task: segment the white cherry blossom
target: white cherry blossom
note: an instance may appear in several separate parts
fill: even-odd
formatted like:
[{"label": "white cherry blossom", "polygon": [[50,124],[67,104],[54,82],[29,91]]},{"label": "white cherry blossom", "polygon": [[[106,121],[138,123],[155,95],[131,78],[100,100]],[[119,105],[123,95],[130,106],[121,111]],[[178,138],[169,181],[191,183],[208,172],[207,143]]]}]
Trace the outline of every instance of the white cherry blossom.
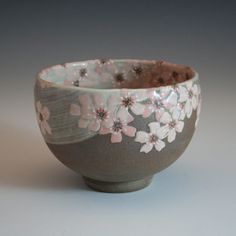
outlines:
[{"label": "white cherry blossom", "polygon": [[150,116],[153,112],[155,113],[155,117],[157,121],[160,121],[161,117],[164,113],[166,109],[169,109],[177,104],[177,93],[169,87],[165,87],[167,88],[163,88],[160,90],[150,90],[149,93],[149,101],[146,105],[143,115],[144,118],[146,118]]},{"label": "white cherry blossom", "polygon": [[192,111],[196,109],[197,107],[198,98],[198,94],[199,94],[197,85],[192,83],[192,81],[188,81],[190,82],[186,83],[186,86],[181,86],[179,89],[179,102],[184,104],[184,107],[186,115],[189,119],[192,114]]},{"label": "white cherry blossom", "polygon": [[150,133],[148,133],[144,131],[138,131],[136,135],[135,141],[140,143],[145,144],[141,147],[140,152],[149,153],[153,148],[154,146],[157,151],[161,151],[165,146],[165,142],[161,140],[165,137],[165,134],[163,128],[160,127],[160,123],[156,122],[152,122],[148,124],[150,131]]},{"label": "white cherry blossom", "polygon": [[178,117],[175,117],[173,113],[172,116],[167,112],[165,112],[162,117],[160,122],[164,124],[163,130],[164,129],[165,136],[166,136],[169,143],[173,142],[174,141],[176,137],[176,133],[181,133],[183,129],[184,125],[184,122],[178,119]]}]

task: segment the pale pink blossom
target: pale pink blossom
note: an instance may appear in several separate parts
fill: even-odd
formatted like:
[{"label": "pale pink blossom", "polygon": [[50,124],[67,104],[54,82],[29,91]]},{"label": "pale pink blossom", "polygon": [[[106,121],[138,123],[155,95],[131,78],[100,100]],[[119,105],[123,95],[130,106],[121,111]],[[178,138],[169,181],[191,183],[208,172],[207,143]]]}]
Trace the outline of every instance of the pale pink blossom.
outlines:
[{"label": "pale pink blossom", "polygon": [[127,89],[122,89],[120,95],[112,95],[110,99],[110,102],[114,104],[117,103],[119,107],[118,110],[119,117],[120,116],[124,118],[128,116],[130,120],[133,120],[135,118],[130,114],[130,110],[133,114],[138,115],[142,115],[144,111],[145,107],[145,105],[141,103],[148,98],[147,95],[147,93],[143,91],[135,92],[137,91],[131,91]]},{"label": "pale pink blossom", "polygon": [[198,98],[199,91],[198,86],[191,81],[190,80],[187,84],[186,82],[186,88],[185,86],[181,86],[179,90],[179,102],[184,104],[184,107],[186,115],[189,119],[192,114],[192,111],[196,109],[197,108]]},{"label": "pale pink blossom", "polygon": [[103,96],[103,95],[98,93],[93,95],[84,94],[79,96],[79,100],[80,106],[76,104],[71,104],[70,111],[70,115],[74,115],[79,117],[79,121],[78,126],[81,128],[87,128],[92,131],[96,132],[100,132],[100,129],[104,126],[106,127],[113,123],[112,117],[114,108],[112,104],[111,103],[110,107],[106,100]]},{"label": "pale pink blossom", "polygon": [[132,137],[134,137],[136,132],[136,128],[127,124],[128,122],[128,121],[119,117],[112,120],[114,121],[108,126],[107,127],[103,126],[100,131],[100,134],[107,134],[111,133],[111,142],[114,143],[118,143],[122,141],[122,133],[127,136]]},{"label": "pale pink blossom", "polygon": [[165,138],[165,134],[163,128],[161,127],[159,122],[152,122],[148,124],[150,131],[150,133],[149,133],[142,131],[138,131],[136,134],[136,136],[135,141],[140,143],[145,144],[141,147],[140,152],[149,153],[153,148],[154,146],[157,151],[161,151],[165,146],[165,142],[161,140],[164,138]]},{"label": "pale pink blossom", "polygon": [[37,117],[38,123],[42,133],[44,134],[42,135],[46,135],[47,134],[45,133],[52,134],[52,133],[51,129],[48,123],[49,117],[50,119],[50,114],[49,110],[46,106],[42,106],[41,102],[39,101],[37,101],[36,105],[37,113]]},{"label": "pale pink blossom", "polygon": [[143,117],[145,118],[149,117],[152,113],[155,113],[155,117],[157,121],[161,121],[160,120],[166,109],[169,109],[177,104],[177,93],[169,87],[164,87],[160,90],[153,90],[153,89],[149,91],[149,101],[146,105],[145,109],[144,110]]}]

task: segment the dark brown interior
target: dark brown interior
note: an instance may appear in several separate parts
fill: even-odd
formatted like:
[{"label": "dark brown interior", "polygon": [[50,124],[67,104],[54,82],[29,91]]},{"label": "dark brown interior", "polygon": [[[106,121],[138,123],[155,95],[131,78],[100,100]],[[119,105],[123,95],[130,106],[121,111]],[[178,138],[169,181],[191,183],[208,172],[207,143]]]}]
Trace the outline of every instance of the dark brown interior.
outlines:
[{"label": "dark brown interior", "polygon": [[182,66],[162,61],[156,61],[158,62],[150,63],[151,64],[145,63],[133,66],[132,69],[136,75],[134,80],[134,78],[125,80],[119,83],[119,87],[122,88],[145,88],[165,86],[170,85],[174,85],[185,81],[190,79],[194,77],[194,71],[189,67]]}]

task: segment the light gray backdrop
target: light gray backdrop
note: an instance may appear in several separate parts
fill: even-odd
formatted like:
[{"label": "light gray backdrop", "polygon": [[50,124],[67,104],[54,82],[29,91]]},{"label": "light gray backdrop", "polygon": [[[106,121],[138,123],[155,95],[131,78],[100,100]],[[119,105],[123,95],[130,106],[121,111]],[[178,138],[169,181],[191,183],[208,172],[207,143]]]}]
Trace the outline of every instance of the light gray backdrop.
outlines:
[{"label": "light gray backdrop", "polygon": [[[1,236],[52,236],[69,235],[84,236],[91,235],[106,236],[127,235],[132,236],[201,235],[212,236],[221,235],[236,236],[236,137],[236,80],[235,76],[236,62],[236,16],[236,4],[229,1],[203,1],[119,1],[51,1],[37,3],[22,1],[1,1],[0,14],[0,229]],[[181,158],[170,167],[156,176],[152,185],[142,191],[124,194],[109,194],[90,191],[83,183],[80,177],[65,167],[54,158],[44,143],[36,123],[33,105],[33,87],[35,74],[43,67],[63,62],[106,57],[118,58],[163,59],[192,66],[199,72],[203,94],[203,108],[199,125],[191,144]]]}]

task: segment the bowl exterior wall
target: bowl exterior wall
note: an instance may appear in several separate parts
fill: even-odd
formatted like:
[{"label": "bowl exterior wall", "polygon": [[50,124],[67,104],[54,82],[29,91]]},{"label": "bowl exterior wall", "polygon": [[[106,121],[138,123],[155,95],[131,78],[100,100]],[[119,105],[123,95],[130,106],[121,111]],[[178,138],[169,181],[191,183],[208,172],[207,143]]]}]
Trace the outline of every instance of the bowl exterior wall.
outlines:
[{"label": "bowl exterior wall", "polygon": [[198,78],[193,79],[174,86],[146,89],[115,89],[99,90],[74,88],[63,86],[55,86],[37,78],[35,86],[35,105],[38,123],[45,141],[49,148],[60,161],[73,170],[89,178],[104,181],[117,182],[132,181],[150,176],[162,170],[179,158],[188,145],[192,137],[199,118],[201,103],[201,93]]}]

